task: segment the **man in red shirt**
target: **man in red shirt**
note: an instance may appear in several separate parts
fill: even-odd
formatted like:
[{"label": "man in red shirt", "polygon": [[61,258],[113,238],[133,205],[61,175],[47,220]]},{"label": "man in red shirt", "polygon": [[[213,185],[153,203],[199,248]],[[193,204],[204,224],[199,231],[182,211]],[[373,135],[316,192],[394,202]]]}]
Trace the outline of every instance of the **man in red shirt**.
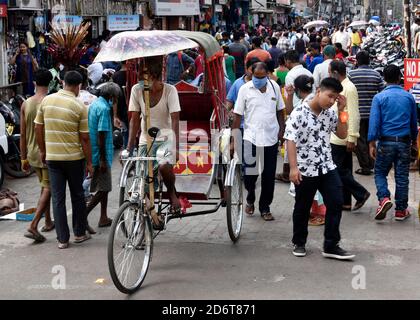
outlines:
[{"label": "man in red shirt", "polygon": [[262,62],[266,62],[272,59],[272,58],[269,52],[266,51],[261,48],[262,41],[260,37],[255,37],[252,42],[254,48],[255,49],[250,52],[247,55],[245,63],[249,60],[253,58],[257,58]]}]

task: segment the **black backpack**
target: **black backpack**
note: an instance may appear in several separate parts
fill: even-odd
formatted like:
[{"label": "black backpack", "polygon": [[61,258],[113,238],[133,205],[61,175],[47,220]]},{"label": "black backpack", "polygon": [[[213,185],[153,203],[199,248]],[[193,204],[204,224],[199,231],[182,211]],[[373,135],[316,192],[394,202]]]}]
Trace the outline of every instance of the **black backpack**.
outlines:
[{"label": "black backpack", "polygon": [[302,54],[306,52],[306,45],[304,39],[303,41],[303,37],[299,38],[298,38],[295,43],[295,50],[300,54]]}]

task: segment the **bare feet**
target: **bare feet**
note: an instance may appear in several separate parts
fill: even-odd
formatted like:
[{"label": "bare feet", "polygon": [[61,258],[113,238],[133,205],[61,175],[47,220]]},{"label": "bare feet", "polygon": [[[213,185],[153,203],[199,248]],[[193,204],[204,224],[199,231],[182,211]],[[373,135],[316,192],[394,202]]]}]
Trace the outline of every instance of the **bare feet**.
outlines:
[{"label": "bare feet", "polygon": [[41,230],[41,232],[48,233],[46,232],[50,232],[55,229],[55,224],[52,222],[48,223],[46,223],[44,227]]}]

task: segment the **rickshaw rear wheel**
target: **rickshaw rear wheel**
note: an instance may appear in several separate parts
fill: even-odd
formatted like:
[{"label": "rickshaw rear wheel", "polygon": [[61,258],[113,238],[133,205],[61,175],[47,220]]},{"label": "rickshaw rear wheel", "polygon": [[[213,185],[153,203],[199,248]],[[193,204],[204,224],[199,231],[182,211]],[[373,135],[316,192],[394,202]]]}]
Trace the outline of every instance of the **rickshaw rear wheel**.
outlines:
[{"label": "rickshaw rear wheel", "polygon": [[153,244],[153,231],[149,215],[144,214],[142,207],[137,204],[134,204],[127,201],[120,208],[112,224],[108,241],[108,265],[111,277],[116,288],[121,292],[127,294],[132,294],[139,290],[145,279],[152,258]]},{"label": "rickshaw rear wheel", "polygon": [[236,166],[234,177],[233,185],[225,187],[225,196],[227,212],[227,222],[229,235],[232,241],[235,243],[239,240],[243,222],[243,186],[241,176],[241,166]]}]

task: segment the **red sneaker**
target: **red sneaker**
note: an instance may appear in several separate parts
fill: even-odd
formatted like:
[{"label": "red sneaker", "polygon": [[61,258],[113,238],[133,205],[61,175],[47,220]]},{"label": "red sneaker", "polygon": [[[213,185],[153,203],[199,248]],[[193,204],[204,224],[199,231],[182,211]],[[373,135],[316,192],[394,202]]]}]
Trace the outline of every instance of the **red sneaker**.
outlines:
[{"label": "red sneaker", "polygon": [[403,221],[408,218],[410,217],[411,213],[407,209],[405,210],[396,210],[395,215],[395,220],[398,221]]},{"label": "red sneaker", "polygon": [[391,209],[393,205],[390,199],[388,198],[384,198],[380,203],[376,213],[375,220],[384,220],[386,217],[387,212]]}]

